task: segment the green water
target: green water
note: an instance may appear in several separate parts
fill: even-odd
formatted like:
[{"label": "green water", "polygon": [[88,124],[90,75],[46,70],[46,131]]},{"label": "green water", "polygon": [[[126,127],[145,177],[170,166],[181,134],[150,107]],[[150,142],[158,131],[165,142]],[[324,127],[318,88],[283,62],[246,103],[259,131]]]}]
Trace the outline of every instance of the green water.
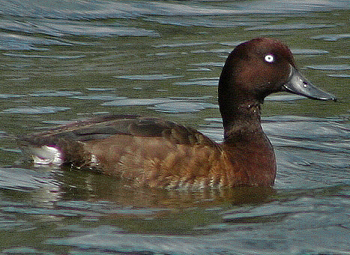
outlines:
[{"label": "green water", "polygon": [[[170,2],[126,1],[73,2],[35,1],[27,3],[0,1],[0,51],[0,121],[0,250],[5,254],[23,253],[46,254],[292,254],[346,254],[349,250],[349,188],[350,170],[349,123],[350,97],[349,93],[350,57],[349,5],[347,1],[312,4],[290,1],[269,2],[257,1]],[[217,105],[217,81],[227,55],[238,43],[259,36],[275,37],[287,43],[294,53],[298,68],[313,84],[338,96],[338,102],[321,102],[283,94],[269,96],[263,106],[264,127],[275,148],[278,164],[278,174],[275,187],[271,189],[240,189],[191,193],[132,189],[109,177],[67,169],[39,167],[20,162],[21,156],[13,136],[47,128],[66,121],[84,118],[104,113],[147,115],[161,117],[198,128],[216,140],[221,140],[222,132]]]}]

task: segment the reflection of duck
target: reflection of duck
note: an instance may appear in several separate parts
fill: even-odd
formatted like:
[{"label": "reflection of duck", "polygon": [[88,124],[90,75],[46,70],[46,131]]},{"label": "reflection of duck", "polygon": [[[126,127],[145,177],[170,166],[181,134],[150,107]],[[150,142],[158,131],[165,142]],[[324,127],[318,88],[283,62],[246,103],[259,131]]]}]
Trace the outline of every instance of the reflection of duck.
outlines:
[{"label": "reflection of duck", "polygon": [[134,185],[164,188],[191,188],[247,186],[273,186],[276,172],[275,155],[271,144],[261,128],[260,107],[266,96],[274,92],[285,91],[302,95],[310,98],[324,100],[336,100],[335,97],[314,87],[297,71],[292,54],[288,48],[278,40],[266,38],[257,38],[237,46],[227,59],[219,81],[219,104],[224,126],[224,143],[218,144],[194,129],[160,119],[135,116],[109,116],[71,123],[48,131],[29,135],[21,138],[37,164],[68,164],[74,167],[94,170],[130,181]]}]

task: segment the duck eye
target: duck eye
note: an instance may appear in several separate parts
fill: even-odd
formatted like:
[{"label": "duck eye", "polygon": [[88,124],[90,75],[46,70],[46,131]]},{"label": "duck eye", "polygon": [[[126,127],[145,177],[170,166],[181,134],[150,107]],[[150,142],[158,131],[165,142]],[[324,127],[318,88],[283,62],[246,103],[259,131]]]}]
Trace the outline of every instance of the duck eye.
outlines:
[{"label": "duck eye", "polygon": [[275,60],[275,59],[274,55],[270,54],[269,54],[267,55],[266,55],[264,59],[265,59],[265,61],[269,63],[273,63]]}]

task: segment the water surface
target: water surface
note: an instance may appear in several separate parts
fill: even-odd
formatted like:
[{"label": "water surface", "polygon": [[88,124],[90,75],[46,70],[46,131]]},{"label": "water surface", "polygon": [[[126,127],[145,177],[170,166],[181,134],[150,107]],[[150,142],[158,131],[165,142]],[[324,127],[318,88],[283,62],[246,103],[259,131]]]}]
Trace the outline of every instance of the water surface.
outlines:
[{"label": "water surface", "polygon": [[[350,131],[349,60],[350,56],[349,1],[195,1],[31,1],[0,0],[0,70],[2,78],[0,82],[0,207],[0,249],[3,254],[252,254],[350,254]],[[20,134],[46,129],[55,125],[102,114],[137,114],[161,117],[195,127],[217,141],[222,141],[222,126],[217,103],[217,84],[221,69],[228,54],[237,44],[258,36],[276,37],[287,43],[293,51],[299,68],[314,84],[336,95],[338,103],[314,101],[294,95],[279,94],[268,97],[263,106],[263,127],[275,147],[278,165],[276,184],[273,188],[239,188],[222,191],[180,192],[144,189],[133,189],[110,177],[55,167],[35,167],[28,163],[21,162],[21,155],[14,137]]]}]

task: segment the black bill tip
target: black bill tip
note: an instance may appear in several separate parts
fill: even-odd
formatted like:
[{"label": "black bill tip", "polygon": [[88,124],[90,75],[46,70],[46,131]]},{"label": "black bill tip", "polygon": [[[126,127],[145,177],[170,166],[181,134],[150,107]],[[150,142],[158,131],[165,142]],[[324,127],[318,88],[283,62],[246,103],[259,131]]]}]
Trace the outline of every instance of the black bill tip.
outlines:
[{"label": "black bill tip", "polygon": [[293,67],[291,65],[291,71],[288,82],[283,85],[283,91],[285,91],[296,94],[300,95],[313,99],[327,101],[337,101],[337,98],[333,95],[318,88],[310,83],[307,79],[303,77],[301,73]]}]

